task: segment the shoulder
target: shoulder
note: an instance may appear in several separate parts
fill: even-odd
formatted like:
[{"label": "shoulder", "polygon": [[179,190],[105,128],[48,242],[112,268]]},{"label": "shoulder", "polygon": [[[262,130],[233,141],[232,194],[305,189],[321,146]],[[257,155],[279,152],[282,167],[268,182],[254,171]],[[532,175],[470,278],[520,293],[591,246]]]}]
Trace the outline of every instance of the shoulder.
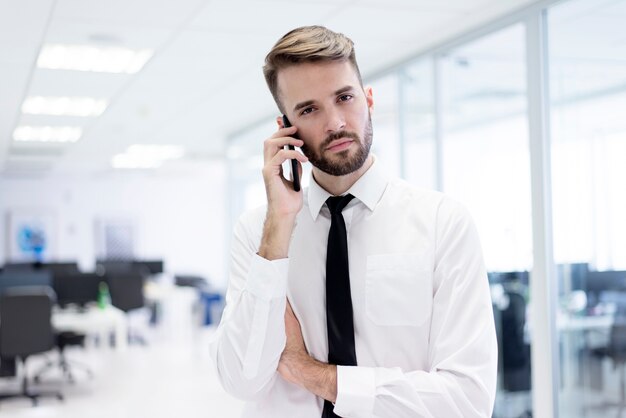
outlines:
[{"label": "shoulder", "polygon": [[245,210],[239,217],[236,224],[251,226],[260,222],[263,223],[267,209],[267,205],[263,204],[253,208]]},{"label": "shoulder", "polygon": [[405,180],[398,178],[394,178],[389,180],[385,193],[385,198],[394,204],[398,204],[407,205],[420,208],[426,210],[435,210],[447,196],[441,192],[413,185]]},{"label": "shoulder", "polygon": [[405,180],[398,178],[394,178],[389,181],[385,195],[387,199],[395,205],[399,204],[416,209],[423,213],[431,214],[436,219],[437,223],[446,222],[463,219],[471,220],[471,217],[466,207],[462,203],[446,194],[438,191],[416,186],[411,184]]},{"label": "shoulder", "polygon": [[239,217],[234,228],[234,238],[240,240],[245,241],[253,246],[257,246],[260,241],[261,237],[267,209],[267,205],[266,204],[244,211]]}]

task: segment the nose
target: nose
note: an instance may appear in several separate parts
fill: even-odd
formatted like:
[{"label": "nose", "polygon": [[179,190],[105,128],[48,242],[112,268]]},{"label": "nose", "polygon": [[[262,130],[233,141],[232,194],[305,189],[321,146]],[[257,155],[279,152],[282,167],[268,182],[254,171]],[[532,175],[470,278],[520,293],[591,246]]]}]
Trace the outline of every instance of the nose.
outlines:
[{"label": "nose", "polygon": [[344,129],[346,125],[344,116],[342,112],[338,109],[332,107],[326,111],[326,121],[325,128],[327,133],[335,132]]}]

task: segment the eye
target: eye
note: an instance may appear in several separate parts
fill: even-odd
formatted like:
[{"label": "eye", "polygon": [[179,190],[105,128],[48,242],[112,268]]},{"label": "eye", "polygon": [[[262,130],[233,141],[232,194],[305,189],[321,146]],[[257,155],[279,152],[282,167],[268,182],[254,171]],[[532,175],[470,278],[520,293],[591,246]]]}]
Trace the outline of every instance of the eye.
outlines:
[{"label": "eye", "polygon": [[345,94],[338,97],[338,101],[343,102],[351,100],[353,97],[353,95],[349,94]]},{"label": "eye", "polygon": [[310,113],[314,110],[313,109],[312,107],[308,107],[304,109],[303,109],[300,114],[301,115],[305,115]]}]

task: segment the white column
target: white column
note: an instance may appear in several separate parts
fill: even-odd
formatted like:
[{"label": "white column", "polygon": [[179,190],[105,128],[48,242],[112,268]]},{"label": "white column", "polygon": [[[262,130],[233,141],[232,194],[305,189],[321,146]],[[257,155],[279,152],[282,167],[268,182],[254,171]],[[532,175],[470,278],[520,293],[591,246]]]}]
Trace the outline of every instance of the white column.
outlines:
[{"label": "white column", "polygon": [[442,67],[441,63],[442,57],[440,54],[434,54],[432,63],[433,67],[433,92],[434,122],[434,131],[436,170],[436,175],[435,180],[436,190],[443,191],[443,120],[443,106],[442,79],[443,75],[441,73]]},{"label": "white column", "polygon": [[549,128],[549,102],[547,48],[547,27],[546,10],[529,15],[526,21],[527,33],[526,40],[527,66],[528,106],[530,149],[534,264],[530,282],[530,294],[532,314],[530,318],[530,324],[532,344],[531,349],[533,416],[539,418],[558,418],[559,362],[558,358],[555,308],[557,289],[553,252],[551,191],[551,168]]}]

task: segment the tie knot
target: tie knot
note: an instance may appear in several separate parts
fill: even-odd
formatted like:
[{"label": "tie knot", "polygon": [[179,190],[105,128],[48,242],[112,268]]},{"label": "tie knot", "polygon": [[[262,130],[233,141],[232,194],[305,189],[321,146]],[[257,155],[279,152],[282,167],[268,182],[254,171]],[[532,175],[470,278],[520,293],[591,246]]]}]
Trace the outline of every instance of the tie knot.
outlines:
[{"label": "tie knot", "polygon": [[332,215],[340,214],[345,207],[355,196],[348,194],[343,196],[332,196],[327,199],[326,203]]}]

